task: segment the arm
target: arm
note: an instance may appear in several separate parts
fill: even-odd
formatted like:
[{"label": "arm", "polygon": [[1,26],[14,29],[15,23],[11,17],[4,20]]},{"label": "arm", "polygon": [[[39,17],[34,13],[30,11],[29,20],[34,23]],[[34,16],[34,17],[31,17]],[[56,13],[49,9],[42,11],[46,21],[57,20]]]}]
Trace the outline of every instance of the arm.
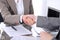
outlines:
[{"label": "arm", "polygon": [[7,4],[6,0],[1,0],[0,3],[1,13],[5,23],[10,24],[19,24],[20,15],[11,15],[10,11],[7,9],[9,9],[9,5]]},{"label": "arm", "polygon": [[52,34],[51,34],[47,32],[41,32],[40,35],[40,40],[48,40],[46,39],[51,40],[59,40],[55,38],[57,37],[53,37]]},{"label": "arm", "polygon": [[54,30],[59,29],[59,18],[48,17],[44,17],[38,16],[37,19],[37,26],[40,27],[45,28],[49,30]]},{"label": "arm", "polygon": [[46,39],[51,40],[59,40],[60,38],[60,28],[59,31],[56,37],[52,36],[53,35],[47,32],[41,32],[40,35],[40,39],[43,40],[48,40]]}]

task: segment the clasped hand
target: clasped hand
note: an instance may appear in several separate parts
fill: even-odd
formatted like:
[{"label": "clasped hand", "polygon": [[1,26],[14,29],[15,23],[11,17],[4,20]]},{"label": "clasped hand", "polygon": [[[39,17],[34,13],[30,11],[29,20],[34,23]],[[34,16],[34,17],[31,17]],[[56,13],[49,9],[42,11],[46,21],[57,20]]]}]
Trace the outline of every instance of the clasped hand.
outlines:
[{"label": "clasped hand", "polygon": [[24,22],[26,24],[31,26],[32,25],[37,22],[34,20],[36,20],[36,16],[32,15],[24,15],[22,18],[22,19]]}]

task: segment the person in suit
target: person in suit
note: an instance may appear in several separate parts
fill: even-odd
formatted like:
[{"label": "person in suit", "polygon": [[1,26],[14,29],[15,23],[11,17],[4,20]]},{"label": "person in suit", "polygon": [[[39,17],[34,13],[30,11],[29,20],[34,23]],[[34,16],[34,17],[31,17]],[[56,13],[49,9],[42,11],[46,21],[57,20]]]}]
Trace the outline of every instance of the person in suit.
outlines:
[{"label": "person in suit", "polygon": [[[56,31],[57,30],[60,31],[59,27],[60,28],[60,21],[59,20],[60,20],[60,18],[58,17],[56,19],[55,17],[43,17],[43,16],[37,16],[36,18],[37,18],[37,22],[36,23],[38,24],[36,25],[37,27],[43,28],[43,30],[40,29],[40,30],[38,34],[40,34],[40,40],[58,40],[59,39],[59,35],[60,35],[59,33],[60,33],[59,31],[58,35],[55,37],[53,35],[46,31]],[[43,30],[45,30],[43,31]],[[35,19],[36,20],[36,19]]]},{"label": "person in suit", "polygon": [[[59,20],[60,20],[59,16],[60,16],[60,14],[58,14],[58,17],[55,18],[55,17],[47,17],[47,16],[43,16],[44,14],[47,15],[44,13],[43,15],[37,16],[35,20],[37,20],[36,24],[37,23],[36,27],[39,27],[38,29],[40,30],[39,33],[40,34],[40,40],[58,40],[57,38],[52,36],[53,35],[47,32],[47,31],[55,31],[58,30],[59,31],[60,21]],[[41,5],[38,5],[38,3],[40,0],[39,1],[38,0],[36,1],[36,0],[33,1],[34,3],[32,3],[33,4],[33,8],[35,8],[35,13],[37,13],[37,14],[42,14],[42,13],[40,13],[40,9],[38,9]],[[43,12],[47,10],[44,10]],[[35,3],[37,4],[35,5]],[[46,6],[44,6],[45,8]],[[41,28],[43,28],[42,30]],[[38,8],[35,7],[38,7]],[[37,31],[35,30],[35,31]],[[58,36],[58,37],[60,37]],[[35,2],[34,1],[35,1]],[[37,2],[38,1],[38,2]],[[42,1],[43,2],[43,1]],[[46,2],[46,1],[45,1]],[[46,4],[45,5],[46,5]],[[37,5],[37,6],[36,5]],[[39,28],[40,28],[40,29]],[[59,34],[58,34],[59,35]]]},{"label": "person in suit", "polygon": [[[11,25],[11,24],[14,24],[17,25],[17,24],[20,24],[21,21],[20,20],[21,19],[21,16],[25,24],[27,24],[27,25],[33,25],[35,23],[35,16],[34,15],[23,15],[23,17],[21,15],[23,14],[29,14],[29,11],[31,8],[29,10],[30,0],[23,0],[23,2],[20,2],[16,0],[0,0],[0,4],[1,6],[0,7],[1,7],[1,13],[5,23]],[[38,27],[42,27],[48,29],[48,30],[51,30],[51,29],[53,30],[54,29],[56,28],[58,29],[58,26],[59,24],[58,23],[57,20],[58,20],[58,18],[46,18],[46,17],[40,17],[39,16],[37,17],[38,19],[37,19],[37,25]],[[47,32],[42,32],[42,33],[40,33],[40,36],[41,36],[41,40],[44,38],[46,39],[45,36],[47,36],[48,37],[49,36],[49,40],[51,39],[54,38],[48,33]],[[24,4],[24,8],[23,5],[19,6],[19,4],[21,4],[21,3]],[[43,33],[47,35],[44,35],[44,37],[42,36]],[[26,18],[28,18],[28,20]],[[54,22],[53,24],[52,22]],[[41,22],[42,24],[40,24]],[[53,26],[53,28],[51,28]],[[22,0],[19,0],[22,1]],[[22,14],[19,13],[22,13]],[[30,11],[32,13],[32,12]],[[28,17],[30,17],[28,18]],[[48,19],[50,19],[48,20]],[[54,21],[54,20],[56,20]],[[57,23],[55,24],[55,23]],[[49,25],[49,24],[51,24]],[[29,19],[30,18],[30,19]],[[32,21],[32,22],[31,22]],[[48,21],[48,22],[47,21]],[[56,22],[55,22],[56,21]],[[56,26],[57,26],[57,27]]]},{"label": "person in suit", "polygon": [[[58,20],[60,20],[58,16],[58,18],[50,17],[44,17],[38,16],[37,19],[37,26],[40,27],[44,28],[48,30],[53,31],[59,30],[59,29],[60,23],[59,25],[60,21]],[[40,39],[45,38],[46,40],[50,38],[50,40],[54,39],[53,38],[53,36],[47,32],[43,32],[39,34],[41,35],[39,36],[43,37]],[[55,37],[54,40],[56,40]],[[43,35],[45,36],[42,36]]]},{"label": "person in suit", "polygon": [[[31,11],[32,9],[31,0],[0,0],[0,5],[1,13],[5,23],[9,25],[14,25],[21,24],[23,22],[26,24],[28,24],[29,21],[27,22],[25,21],[27,20],[25,20],[27,16],[33,16],[29,14],[33,14],[33,11]],[[32,22],[30,21],[32,23],[34,22],[32,20]],[[31,19],[32,18],[28,19],[29,20]],[[27,15],[26,16],[26,14],[27,14]],[[24,21],[22,21],[22,20],[23,20]]]},{"label": "person in suit", "polygon": [[[60,33],[59,35],[60,32],[58,33],[57,37],[53,37],[52,34],[51,34],[46,31],[54,31],[58,30],[59,32],[60,30],[59,30],[60,26],[60,17],[59,19],[60,14],[58,14],[58,17],[54,18],[56,17],[51,17],[39,16],[35,17],[35,20],[38,20],[36,21],[37,25],[36,26],[44,29],[39,31],[40,36],[40,40],[59,40],[59,37]],[[39,10],[34,10],[37,12],[40,10],[38,9]],[[35,6],[37,5],[33,6],[33,7],[37,8]],[[38,6],[39,6],[39,5],[38,4]],[[29,23],[28,22],[28,24],[29,24]],[[43,32],[43,30],[44,30],[44,31]]]}]

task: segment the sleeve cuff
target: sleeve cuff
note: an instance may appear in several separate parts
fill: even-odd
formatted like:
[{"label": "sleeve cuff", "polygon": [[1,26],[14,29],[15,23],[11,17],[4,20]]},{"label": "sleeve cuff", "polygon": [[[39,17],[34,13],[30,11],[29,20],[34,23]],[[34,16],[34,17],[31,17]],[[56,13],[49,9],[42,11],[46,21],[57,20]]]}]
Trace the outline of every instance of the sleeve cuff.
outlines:
[{"label": "sleeve cuff", "polygon": [[45,32],[45,30],[44,29],[40,27],[36,27],[36,24],[32,25],[32,28],[38,33]]},{"label": "sleeve cuff", "polygon": [[21,14],[19,22],[22,24],[23,22],[22,17],[24,16],[22,15]]}]

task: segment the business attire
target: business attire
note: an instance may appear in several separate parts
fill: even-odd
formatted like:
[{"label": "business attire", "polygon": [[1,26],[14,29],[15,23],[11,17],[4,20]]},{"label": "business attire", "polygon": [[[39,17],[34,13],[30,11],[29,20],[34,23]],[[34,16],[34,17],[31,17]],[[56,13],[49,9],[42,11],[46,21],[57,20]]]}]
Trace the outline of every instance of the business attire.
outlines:
[{"label": "business attire", "polygon": [[46,17],[38,16],[37,21],[37,25],[38,27],[42,27],[47,29],[50,30],[54,30],[52,29],[56,30],[54,29],[59,29],[59,18],[50,17]]},{"label": "business attire", "polygon": [[[1,8],[1,13],[4,20],[4,21],[6,24],[15,24],[16,25],[16,24],[20,24],[19,20],[20,21],[20,16],[24,14],[34,14],[32,13],[33,11],[31,13],[32,5],[31,5],[31,0],[19,0],[19,1],[16,0],[0,0],[0,8]],[[20,1],[20,2],[19,1]],[[19,6],[20,5],[20,6]],[[30,5],[31,5],[31,6]]]}]

